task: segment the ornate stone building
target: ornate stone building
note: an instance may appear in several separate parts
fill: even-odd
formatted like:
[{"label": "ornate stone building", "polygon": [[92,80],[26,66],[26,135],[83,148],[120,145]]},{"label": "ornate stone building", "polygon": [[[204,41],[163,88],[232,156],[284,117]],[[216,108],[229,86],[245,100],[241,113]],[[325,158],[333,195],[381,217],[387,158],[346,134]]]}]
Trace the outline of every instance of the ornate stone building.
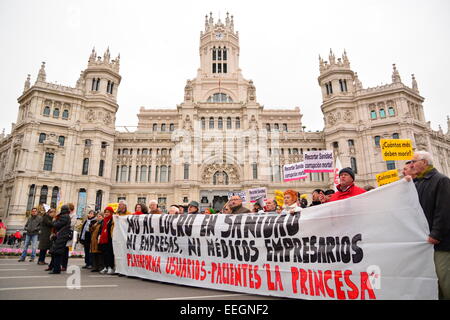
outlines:
[{"label": "ornate stone building", "polygon": [[115,116],[119,106],[116,98],[120,83],[120,56],[112,61],[108,49],[101,58],[94,49],[75,87],[67,87],[46,82],[45,63],[40,68],[36,82],[32,86],[28,75],[19,103],[17,122],[13,124],[11,135],[0,135],[0,215],[11,228],[23,226],[26,212],[42,202],[54,206],[61,201],[75,203],[80,217],[88,206],[100,209],[110,202],[126,199],[133,209],[134,204],[155,199],[164,207],[171,204],[185,204],[196,199],[203,206],[222,207],[229,191],[243,191],[258,187],[266,187],[270,196],[277,190],[294,189],[307,194],[316,188],[330,188],[332,182],[328,174],[311,173],[307,179],[283,183],[282,178],[282,165],[302,161],[304,151],[332,149],[344,165],[354,167],[359,185],[376,185],[375,174],[391,169],[400,169],[404,161],[382,162],[379,144],[380,138],[411,138],[416,149],[431,150],[437,169],[448,176],[450,172],[450,132],[433,131],[424,116],[423,103],[413,74],[411,87],[404,85],[394,64],[391,84],[365,89],[350,66],[346,52],[338,60],[330,50],[328,62],[319,57],[319,84],[322,90],[325,127],[321,132],[305,132],[299,107],[287,109],[266,109],[258,102],[254,82],[243,78],[239,64],[239,33],[235,31],[233,17],[227,14],[225,22],[206,16],[204,30],[200,35],[200,65],[196,77],[186,81],[184,100],[174,109],[139,109],[137,130],[131,131],[115,127]]}]

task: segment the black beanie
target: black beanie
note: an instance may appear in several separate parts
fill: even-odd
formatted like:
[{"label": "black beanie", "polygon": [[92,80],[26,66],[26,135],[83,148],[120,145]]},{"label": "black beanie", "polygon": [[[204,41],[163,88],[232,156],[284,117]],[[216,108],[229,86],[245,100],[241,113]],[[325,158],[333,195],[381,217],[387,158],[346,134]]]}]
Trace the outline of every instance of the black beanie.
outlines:
[{"label": "black beanie", "polygon": [[343,173],[347,173],[352,177],[353,181],[355,180],[355,176],[354,172],[351,167],[347,167],[342,169],[339,171],[339,176]]}]

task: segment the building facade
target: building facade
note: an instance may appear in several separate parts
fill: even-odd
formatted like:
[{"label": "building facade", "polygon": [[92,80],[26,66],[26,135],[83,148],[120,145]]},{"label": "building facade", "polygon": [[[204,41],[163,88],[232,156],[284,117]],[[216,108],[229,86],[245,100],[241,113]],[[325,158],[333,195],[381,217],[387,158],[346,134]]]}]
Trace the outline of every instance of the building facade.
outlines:
[{"label": "building facade", "polygon": [[173,109],[139,109],[137,128],[132,131],[114,126],[118,108],[117,95],[120,83],[120,56],[112,60],[108,49],[101,58],[93,49],[87,67],[80,75],[75,87],[67,87],[46,82],[45,63],[41,66],[34,86],[27,77],[22,95],[18,99],[19,107],[17,121],[12,126],[11,134],[0,136],[0,216],[11,228],[22,226],[31,207],[44,203],[54,206],[61,202],[74,202],[79,216],[84,214],[87,206],[101,210],[107,203],[125,199],[133,211],[135,203],[157,200],[161,207],[197,200],[202,206],[220,209],[227,200],[228,191],[236,192],[265,186],[271,196],[275,190],[294,189],[307,194],[315,188],[330,188],[333,180],[327,174],[314,173],[304,180],[283,182],[282,165],[302,161],[304,151],[331,149],[344,165],[355,169],[358,185],[376,185],[375,175],[386,170],[402,168],[403,161],[383,162],[379,142],[383,138],[411,139],[415,149],[429,150],[433,154],[436,168],[448,176],[450,172],[450,132],[434,131],[425,119],[423,108],[424,99],[420,94],[413,74],[411,88],[404,84],[397,69],[393,65],[392,84],[365,89],[352,69],[346,53],[337,59],[331,50],[328,62],[319,57],[319,82],[323,98],[321,108],[326,126],[319,132],[306,132],[302,123],[302,115],[298,107],[290,109],[267,109],[258,102],[254,82],[243,78],[239,64],[239,33],[235,31],[233,17],[227,14],[224,23],[210,16],[205,18],[205,27],[200,36],[200,64],[196,77],[186,81],[184,100]]}]

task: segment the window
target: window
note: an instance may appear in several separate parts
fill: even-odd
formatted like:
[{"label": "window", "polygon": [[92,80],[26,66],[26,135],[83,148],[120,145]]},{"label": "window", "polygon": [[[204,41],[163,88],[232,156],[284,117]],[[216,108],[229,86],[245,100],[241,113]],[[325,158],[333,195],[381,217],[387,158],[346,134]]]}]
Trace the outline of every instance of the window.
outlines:
[{"label": "window", "polygon": [[210,117],[209,122],[209,128],[212,129],[214,128],[214,118],[212,117]]},{"label": "window", "polygon": [[102,149],[106,149],[106,148],[108,145],[108,143],[104,141],[101,142],[101,147]]},{"label": "window", "polygon": [[88,174],[89,164],[89,158],[84,158],[83,161],[82,171],[82,175],[86,175]]},{"label": "window", "polygon": [[283,131],[287,132],[288,131],[288,127],[286,123],[283,123]]},{"label": "window", "polygon": [[142,155],[148,155],[148,150],[149,149],[146,148],[142,149]]},{"label": "window", "polygon": [[330,81],[328,84],[330,92],[330,94],[333,94],[332,82]]},{"label": "window", "polygon": [[269,132],[271,131],[271,126],[268,122],[266,125],[266,129],[268,133]]},{"label": "window", "polygon": [[126,165],[122,165],[120,171],[120,182],[126,182],[127,178],[127,167]]},{"label": "window", "polygon": [[354,147],[354,140],[350,139],[348,141],[348,146],[350,147]]},{"label": "window", "polygon": [[257,163],[253,163],[252,165],[253,177],[254,180],[258,179],[258,176]]},{"label": "window", "polygon": [[160,182],[158,181],[159,175],[159,166],[156,166],[155,178],[155,182]]},{"label": "window", "polygon": [[240,119],[238,116],[236,119],[235,127],[236,129],[240,129]]},{"label": "window", "polygon": [[56,185],[54,188],[53,186],[52,193],[50,207],[55,209],[57,207],[57,203],[58,197],[59,189]]},{"label": "window", "polygon": [[385,110],[384,109],[380,109],[379,111],[380,115],[381,118],[385,118],[386,116]]},{"label": "window", "polygon": [[172,122],[169,126],[169,130],[170,132],[174,131],[174,125]]},{"label": "window", "polygon": [[399,139],[399,134],[397,133],[393,133],[392,138],[395,139]]},{"label": "window", "polygon": [[216,73],[216,63],[213,63],[212,66],[212,73]]},{"label": "window", "polygon": [[46,204],[47,202],[48,191],[48,187],[45,185],[41,187],[41,191],[39,200],[39,204]]},{"label": "window", "polygon": [[391,160],[388,161],[386,161],[387,169],[388,170],[394,170],[396,169],[395,165],[395,161]]},{"label": "window", "polygon": [[60,112],[59,108],[55,108],[53,112],[53,116],[54,118],[58,118],[60,113]]},{"label": "window", "polygon": [[375,145],[376,147],[380,147],[380,143],[381,137],[379,136],[375,136],[374,141],[375,141]]},{"label": "window", "polygon": [[54,155],[53,153],[46,152],[45,154],[44,165],[43,170],[48,171],[52,171],[52,170]]},{"label": "window", "polygon": [[231,117],[227,117],[227,129],[231,129],[232,128],[232,124]]},{"label": "window", "polygon": [[163,183],[168,182],[168,167],[164,165],[160,167],[160,182]]},{"label": "window", "polygon": [[43,143],[46,139],[46,134],[44,133],[40,133],[39,138],[39,143]]},{"label": "window", "polygon": [[345,79],[340,79],[339,81],[341,92],[347,92],[347,84]]},{"label": "window", "polygon": [[114,84],[113,82],[108,80],[107,87],[107,93],[112,94],[113,92],[113,88]]},{"label": "window", "polygon": [[377,114],[375,110],[372,110],[371,113],[371,119],[376,119],[377,118]]},{"label": "window", "polygon": [[62,119],[67,120],[69,116],[69,111],[66,109],[65,109],[62,114]]},{"label": "window", "polygon": [[293,148],[292,152],[294,153],[292,154],[297,154],[298,155],[299,154],[298,149],[299,148]]},{"label": "window", "polygon": [[227,59],[227,50],[225,46],[223,49],[223,60],[226,61]]},{"label": "window", "polygon": [[86,139],[85,142],[85,146],[89,146],[88,147],[92,145],[92,141],[90,139]]},{"label": "window", "polygon": [[102,200],[103,194],[102,190],[98,190],[96,193],[95,210],[97,211],[101,210],[102,206]]},{"label": "window", "polygon": [[222,103],[227,102],[233,102],[232,98],[226,94],[224,93],[215,93],[207,99],[207,102],[218,102]]},{"label": "window", "polygon": [[201,128],[204,129],[205,129],[206,125],[206,122],[204,117],[202,117],[201,120]]},{"label": "window", "polygon": [[99,171],[98,175],[102,177],[103,176],[104,168],[104,160],[100,160],[99,165]]},{"label": "window", "polygon": [[65,142],[65,138],[64,136],[60,136],[59,135],[58,140],[60,146],[64,146]]},{"label": "window", "polygon": [[184,165],[184,179],[187,180],[189,179],[189,165],[190,164],[186,163]]},{"label": "window", "polygon": [[137,199],[137,203],[140,204],[146,204],[146,197],[138,197]]},{"label": "window", "polygon": [[44,116],[49,116],[50,114],[50,108],[49,106],[45,106],[43,113]]},{"label": "window", "polygon": [[147,166],[141,166],[140,177],[140,182],[147,182],[148,175],[147,174]]},{"label": "window", "polygon": [[357,174],[357,167],[356,158],[352,157],[350,159],[351,163],[351,167],[355,174]]},{"label": "window", "polygon": [[275,131],[279,131],[279,124],[277,123],[274,124],[274,129]]},{"label": "window", "polygon": [[389,117],[390,116],[395,116],[395,111],[393,107],[389,107],[388,110]]},{"label": "window", "polygon": [[218,129],[223,129],[223,121],[222,117],[219,117],[218,120]]},{"label": "window", "polygon": [[128,155],[128,149],[123,149],[122,152],[123,155]]},{"label": "window", "polygon": [[153,125],[153,131],[156,132],[157,130],[157,125],[155,122]]},{"label": "window", "polygon": [[26,210],[30,212],[34,205],[34,203],[36,188],[34,184],[33,183],[30,187],[28,195],[27,208]]},{"label": "window", "polygon": [[161,130],[162,132],[166,131],[166,124],[161,124]]},{"label": "window", "polygon": [[336,141],[332,143],[333,147],[333,148],[338,149],[339,147],[339,143]]}]

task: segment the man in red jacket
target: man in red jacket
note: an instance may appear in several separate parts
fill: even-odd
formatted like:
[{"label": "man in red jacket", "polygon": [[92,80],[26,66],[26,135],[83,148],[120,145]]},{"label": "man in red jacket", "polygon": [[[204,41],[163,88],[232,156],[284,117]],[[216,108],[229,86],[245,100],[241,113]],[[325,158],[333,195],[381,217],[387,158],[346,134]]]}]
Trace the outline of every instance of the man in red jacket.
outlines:
[{"label": "man in red jacket", "polygon": [[341,169],[339,173],[340,183],[337,187],[338,191],[331,196],[329,202],[334,201],[340,200],[355,196],[363,193],[367,191],[363,189],[358,187],[354,183],[355,175],[353,171],[349,166],[345,168]]}]

